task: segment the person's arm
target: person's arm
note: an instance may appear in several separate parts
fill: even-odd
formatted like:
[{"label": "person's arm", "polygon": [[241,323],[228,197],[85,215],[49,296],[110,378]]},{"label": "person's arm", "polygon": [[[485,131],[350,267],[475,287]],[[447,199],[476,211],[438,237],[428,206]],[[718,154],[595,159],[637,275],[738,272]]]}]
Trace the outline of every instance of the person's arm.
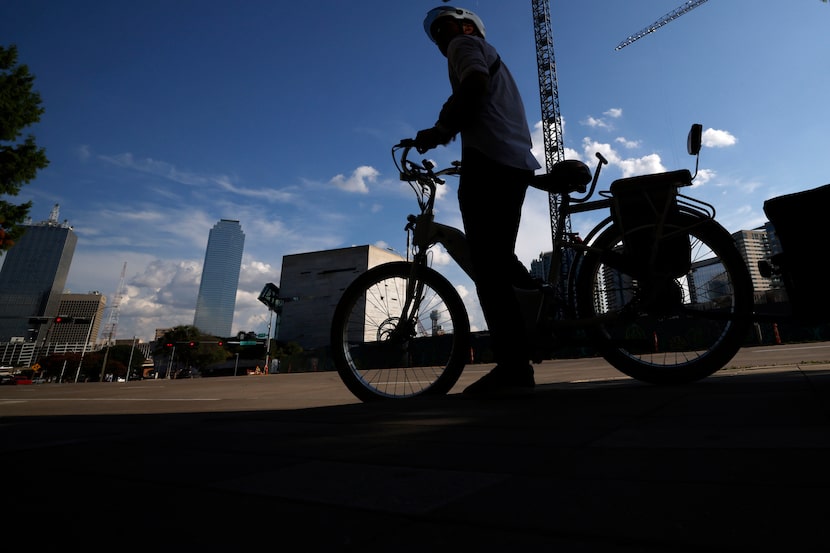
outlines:
[{"label": "person's arm", "polygon": [[472,72],[464,79],[444,104],[439,115],[438,121],[432,128],[419,131],[416,136],[416,144],[418,151],[422,153],[439,145],[446,145],[465,127],[474,119],[489,89],[489,75],[481,72]]},{"label": "person's arm", "polygon": [[464,79],[447,101],[442,108],[436,126],[453,135],[453,136],[474,120],[489,89],[489,74],[474,71]]}]

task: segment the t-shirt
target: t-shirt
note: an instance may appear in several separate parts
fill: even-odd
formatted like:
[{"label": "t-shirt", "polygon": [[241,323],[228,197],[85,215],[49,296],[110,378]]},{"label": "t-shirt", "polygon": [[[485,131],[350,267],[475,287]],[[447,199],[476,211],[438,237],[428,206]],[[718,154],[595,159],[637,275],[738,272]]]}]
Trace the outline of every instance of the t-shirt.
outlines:
[{"label": "t-shirt", "polygon": [[[479,114],[472,123],[461,130],[461,148],[474,148],[497,162],[514,168],[535,170],[541,167],[531,152],[532,143],[522,99],[517,86],[506,65],[502,62],[490,77],[489,92]],[[466,76],[473,72],[490,73],[490,67],[500,58],[496,49],[482,38],[471,35],[459,35],[451,41],[447,50],[449,77],[454,91]]]}]

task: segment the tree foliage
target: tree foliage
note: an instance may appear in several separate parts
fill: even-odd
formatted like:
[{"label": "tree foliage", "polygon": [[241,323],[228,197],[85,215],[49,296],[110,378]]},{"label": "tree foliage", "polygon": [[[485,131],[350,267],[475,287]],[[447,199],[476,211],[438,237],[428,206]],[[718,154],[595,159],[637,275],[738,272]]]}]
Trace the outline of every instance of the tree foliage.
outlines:
[{"label": "tree foliage", "polygon": [[196,327],[191,325],[180,325],[169,330],[160,338],[156,342],[154,354],[160,357],[166,357],[176,369],[185,369],[190,368],[201,369],[210,364],[226,360],[230,354],[225,348],[219,345],[220,338],[204,334]]},{"label": "tree foliage", "polygon": [[15,44],[7,48],[0,45],[0,255],[11,247],[24,231],[22,224],[27,217],[33,203],[27,202],[16,205],[5,198],[17,196],[24,185],[32,181],[39,170],[48,166],[49,162],[45,154],[45,149],[38,147],[32,134],[22,137],[24,129],[39,121],[44,111],[39,93],[33,90],[34,78],[26,65],[17,65],[18,52]]},{"label": "tree foliage", "polygon": [[79,353],[54,353],[40,359],[41,374],[55,379],[62,377],[67,381],[73,381],[77,374],[79,381],[99,381],[103,365],[106,359],[105,374],[111,374],[115,377],[127,378],[127,365],[130,364],[132,375],[140,375],[145,358],[138,348],[134,348],[130,345],[116,345],[109,348],[108,352],[100,351],[90,352],[83,356]]}]

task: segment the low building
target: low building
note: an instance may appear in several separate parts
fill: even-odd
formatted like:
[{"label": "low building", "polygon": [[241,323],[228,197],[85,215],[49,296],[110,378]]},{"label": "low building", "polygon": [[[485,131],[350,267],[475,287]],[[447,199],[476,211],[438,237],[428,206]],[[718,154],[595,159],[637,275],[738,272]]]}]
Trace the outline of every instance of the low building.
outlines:
[{"label": "low building", "polygon": [[394,252],[369,245],[283,256],[280,287],[280,297],[285,301],[276,334],[278,340],[296,342],[305,349],[313,349],[328,346],[333,312],[344,290],[356,277],[370,268],[387,262],[403,260],[401,256]]}]

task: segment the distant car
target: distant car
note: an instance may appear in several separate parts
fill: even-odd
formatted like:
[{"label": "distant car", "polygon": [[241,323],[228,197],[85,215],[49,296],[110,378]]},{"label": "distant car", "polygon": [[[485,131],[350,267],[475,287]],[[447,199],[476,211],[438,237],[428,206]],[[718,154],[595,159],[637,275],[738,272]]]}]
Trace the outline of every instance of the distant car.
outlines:
[{"label": "distant car", "polygon": [[14,385],[16,384],[14,376],[9,374],[2,374],[4,375],[0,375],[0,385]]},{"label": "distant car", "polygon": [[20,385],[34,384],[33,383],[31,377],[24,375],[16,375],[14,376],[15,384]]}]

